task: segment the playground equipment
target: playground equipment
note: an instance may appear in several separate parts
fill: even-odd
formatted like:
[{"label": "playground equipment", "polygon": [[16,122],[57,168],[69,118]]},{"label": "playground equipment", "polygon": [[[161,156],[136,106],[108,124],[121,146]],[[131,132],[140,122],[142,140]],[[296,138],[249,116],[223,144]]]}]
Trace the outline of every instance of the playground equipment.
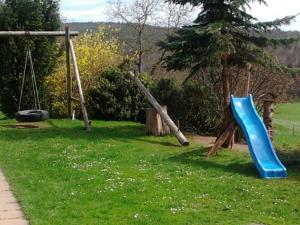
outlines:
[{"label": "playground equipment", "polygon": [[218,139],[213,147],[209,150],[208,156],[212,156],[212,155],[217,153],[218,150],[225,141],[236,129],[239,125],[243,132],[250,150],[251,155],[260,174],[264,178],[283,178],[287,177],[287,173],[286,169],[280,161],[277,156],[273,146],[269,135],[266,127],[256,110],[253,102],[252,95],[247,96],[249,97],[243,97],[239,98],[231,97],[231,108],[233,117],[235,121],[232,122],[225,131]]},{"label": "playground equipment", "polygon": [[251,94],[250,96],[246,97],[239,98],[231,97],[231,106],[234,117],[237,122],[242,129],[245,137],[248,144],[251,155],[260,174],[264,178],[283,178],[287,177],[287,173],[286,169],[282,164],[278,158],[275,151],[268,133],[267,129],[262,120],[259,116],[255,108]]},{"label": "playground equipment", "polygon": [[[41,110],[41,106],[40,102],[38,89],[37,85],[35,72],[32,57],[31,50],[28,48],[26,51],[25,63],[24,70],[22,77],[22,82],[20,95],[19,100],[18,112],[16,114],[16,120],[20,122],[36,122],[43,121],[49,119],[49,114],[47,111]],[[29,66],[32,85],[33,96],[34,100],[34,110],[29,110],[21,111],[23,92],[24,92],[24,88],[26,77],[27,65],[29,62],[30,68]]]},{"label": "playground equipment", "polygon": [[[66,56],[67,78],[68,109],[68,113],[70,118],[72,118],[72,101],[79,101],[80,103],[86,130],[90,132],[91,128],[90,123],[85,105],[85,101],[83,93],[79,71],[75,52],[72,40],[71,39],[72,36],[78,36],[79,32],[70,32],[67,26],[64,31],[0,31],[0,37],[15,36],[23,36],[27,37],[34,36],[65,37],[66,49]],[[144,94],[151,104],[156,110],[161,117],[170,128],[180,143],[184,146],[188,146],[189,144],[188,140],[185,137],[166,112],[162,108],[156,100],[140,81],[134,74],[133,72],[129,72],[128,75],[138,87],[140,91]],[[35,119],[41,120],[46,118],[46,115],[44,111],[31,110],[27,110],[18,114],[18,119],[23,121],[25,116],[28,120]],[[72,97],[72,88],[71,65],[71,61],[72,59],[75,78],[79,94],[79,99]],[[38,96],[36,84],[34,75],[33,77],[33,82],[34,96]],[[34,74],[32,63],[32,58],[31,61],[32,73]],[[21,95],[20,99],[22,99],[23,88],[22,87]],[[39,107],[39,101],[37,98],[36,103]]]},{"label": "playground equipment", "polygon": [[[72,118],[72,101],[76,101],[80,102],[81,110],[82,112],[86,130],[90,132],[91,128],[90,123],[85,105],[85,100],[83,94],[80,76],[77,64],[77,61],[74,48],[73,43],[71,39],[72,36],[78,36],[79,32],[70,32],[67,26],[64,31],[0,31],[0,37],[19,36],[29,37],[34,36],[59,37],[65,37],[66,47],[66,56],[67,78],[67,82],[68,104],[68,109],[69,117]],[[72,88],[71,65],[71,61],[72,59],[74,69],[75,77],[79,94],[79,99],[72,97]],[[29,110],[31,111],[24,111],[16,116],[19,118],[23,117],[32,118],[37,118],[43,114],[44,117],[44,111],[38,111],[40,112]],[[36,82],[33,82],[34,90],[34,96],[38,96]],[[36,105],[38,106],[39,102],[38,98],[35,98]],[[22,89],[20,99],[22,99],[22,94],[23,90]],[[35,79],[33,75],[31,79]],[[20,111],[20,105],[19,108]],[[35,108],[41,108],[37,107]]]}]

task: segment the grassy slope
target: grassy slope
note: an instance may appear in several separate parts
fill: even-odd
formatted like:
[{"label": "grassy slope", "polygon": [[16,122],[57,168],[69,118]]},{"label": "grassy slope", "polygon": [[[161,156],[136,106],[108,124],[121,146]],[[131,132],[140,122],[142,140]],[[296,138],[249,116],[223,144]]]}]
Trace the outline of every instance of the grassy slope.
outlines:
[{"label": "grassy slope", "polygon": [[236,225],[255,223],[293,225],[299,223],[300,181],[299,168],[289,167],[289,178],[282,180],[260,180],[248,154],[222,151],[218,157],[208,160],[205,156],[206,151],[200,147],[193,145],[187,148],[177,147],[177,141],[171,137],[160,138],[146,137],[142,125],[126,122],[93,122],[94,130],[90,133],[85,133],[80,122],[51,120],[50,127],[39,130],[17,130],[6,127],[13,121],[0,121],[0,165],[6,175],[32,224],[66,225],[99,224],[119,225],[187,224],[213,224]]},{"label": "grassy slope", "polygon": [[[283,148],[287,148],[291,147],[294,148],[299,146],[300,144],[300,139],[299,141],[300,133],[300,101],[297,102],[279,105],[275,108],[275,129],[276,127],[275,143],[278,147]],[[295,127],[295,136],[293,136],[293,127]]]}]

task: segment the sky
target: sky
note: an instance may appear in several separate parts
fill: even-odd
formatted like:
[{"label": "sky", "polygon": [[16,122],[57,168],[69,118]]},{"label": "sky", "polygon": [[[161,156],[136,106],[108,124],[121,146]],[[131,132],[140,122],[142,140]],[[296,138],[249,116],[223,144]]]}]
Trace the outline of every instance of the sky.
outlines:
[{"label": "sky", "polygon": [[[109,21],[109,17],[107,11],[107,4],[108,0],[61,0],[61,14],[63,19],[69,22],[99,22],[97,21],[105,22]],[[294,15],[300,12],[300,0],[286,0],[282,1],[278,0],[266,0],[268,4],[268,7],[260,5],[256,3],[251,5],[251,14],[258,18],[259,20],[264,21],[268,21],[283,17],[289,15]],[[296,21],[291,24],[290,26],[284,27],[284,30],[296,30],[300,31],[300,14]],[[128,0],[126,1],[132,1]]]}]

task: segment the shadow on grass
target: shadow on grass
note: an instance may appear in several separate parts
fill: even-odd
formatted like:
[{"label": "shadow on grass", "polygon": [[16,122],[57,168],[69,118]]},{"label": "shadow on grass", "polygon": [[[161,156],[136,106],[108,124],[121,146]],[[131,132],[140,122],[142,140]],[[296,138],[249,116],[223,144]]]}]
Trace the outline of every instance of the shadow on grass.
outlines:
[{"label": "shadow on grass", "polygon": [[299,172],[300,170],[300,150],[292,150],[280,151],[279,149],[278,153],[278,157],[280,158],[284,165],[285,165],[292,168],[298,169]]},{"label": "shadow on grass", "polygon": [[207,158],[207,148],[203,148],[197,149],[199,148],[195,149],[192,149],[192,150],[169,158],[171,161],[191,165],[195,167],[199,167],[203,169],[215,169],[226,172],[231,173],[240,174],[244,176],[255,178],[259,178],[258,173],[252,163],[244,163],[240,162],[240,159],[233,159],[234,161],[229,163],[227,162],[217,162],[218,158]]},{"label": "shadow on grass", "polygon": [[115,123],[111,125],[107,124],[101,125],[102,124],[97,124],[93,127],[91,132],[86,132],[83,127],[83,125],[79,123],[75,123],[70,126],[69,124],[65,126],[50,120],[46,122],[50,127],[44,127],[40,129],[28,129],[24,130],[20,129],[15,129],[12,127],[14,123],[5,124],[1,124],[0,127],[4,127],[5,129],[0,131],[1,139],[9,141],[16,141],[24,139],[28,140],[32,139],[37,141],[40,140],[42,141],[59,137],[67,139],[76,140],[84,140],[88,141],[101,140],[103,141],[116,140],[128,143],[132,141],[135,141],[152,144],[170,147],[182,147],[178,144],[176,144],[176,140],[174,138],[174,143],[166,141],[166,139],[161,139],[154,137],[150,137],[146,136],[144,130],[143,125],[135,124],[119,124]]}]

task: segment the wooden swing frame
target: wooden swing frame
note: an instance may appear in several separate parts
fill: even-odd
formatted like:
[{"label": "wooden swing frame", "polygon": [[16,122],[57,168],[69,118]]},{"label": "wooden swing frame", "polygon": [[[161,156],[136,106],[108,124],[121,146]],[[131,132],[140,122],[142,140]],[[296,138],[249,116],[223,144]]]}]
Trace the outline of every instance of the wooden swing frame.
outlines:
[{"label": "wooden swing frame", "polygon": [[[65,37],[66,53],[66,64],[67,72],[66,76],[67,84],[67,98],[68,114],[69,118],[72,118],[72,101],[76,101],[80,102],[82,112],[86,131],[90,131],[91,127],[86,108],[85,103],[81,82],[75,51],[72,39],[72,37],[80,35],[78,31],[70,31],[68,27],[65,27],[65,31],[0,31],[0,38],[5,37],[13,37],[17,36],[21,37],[25,36],[26,37],[36,36],[57,37]],[[79,99],[72,96],[72,85],[71,66],[71,62],[73,63],[73,67],[79,95]]]}]

